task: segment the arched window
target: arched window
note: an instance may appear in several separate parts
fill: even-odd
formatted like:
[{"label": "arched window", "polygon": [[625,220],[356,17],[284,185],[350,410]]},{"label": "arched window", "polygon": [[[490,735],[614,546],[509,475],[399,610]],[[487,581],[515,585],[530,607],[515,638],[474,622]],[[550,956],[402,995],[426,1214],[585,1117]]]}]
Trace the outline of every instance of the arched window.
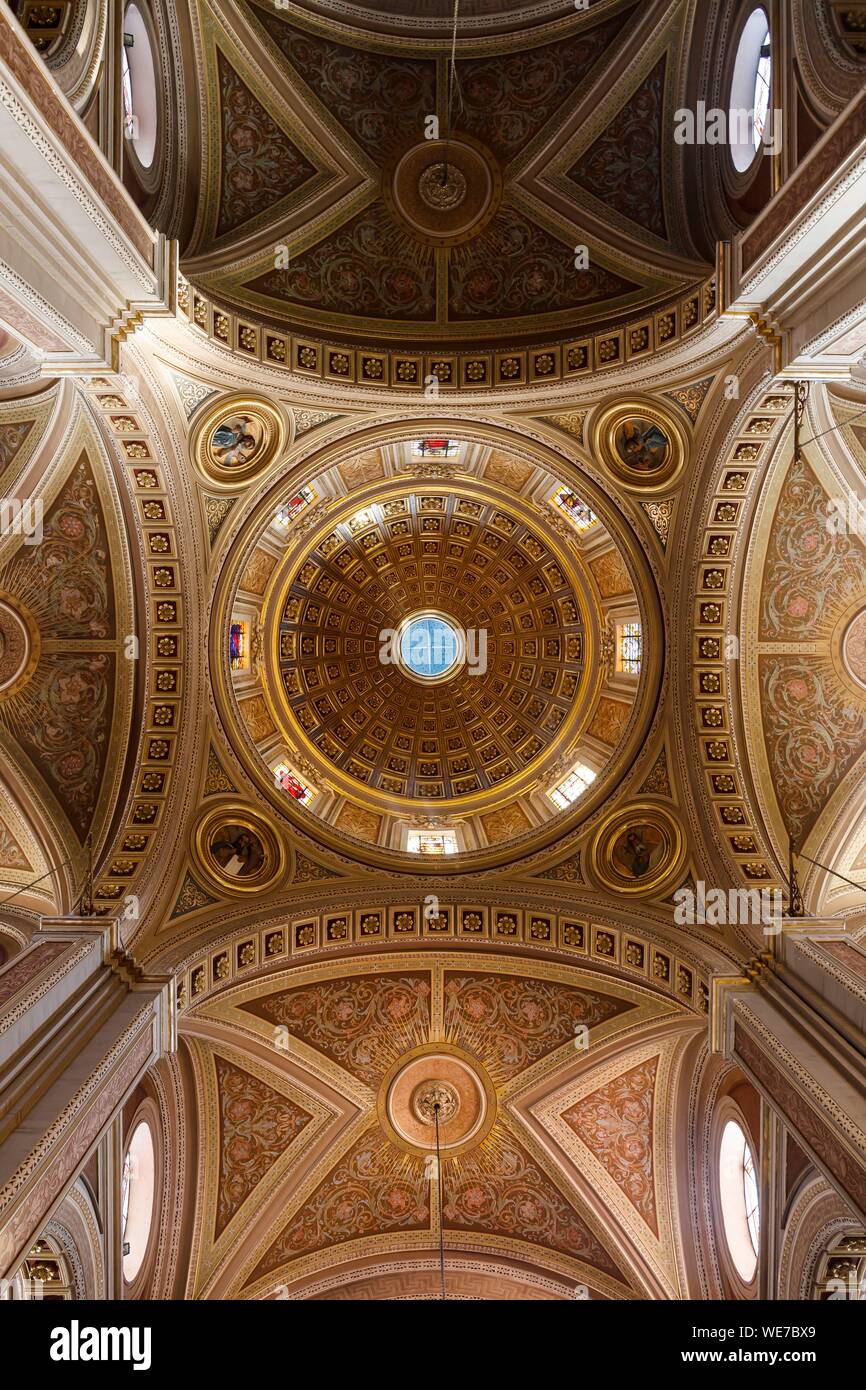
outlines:
[{"label": "arched window", "polygon": [[158,103],[155,59],[150,32],[139,6],[132,2],[125,9],[123,27],[124,31],[121,70],[123,102],[124,133],[138,163],[145,172],[153,165],[156,153],[158,122]]},{"label": "arched window", "polygon": [[760,1219],[758,1191],[753,1152],[744,1131],[736,1120],[728,1120],[722,1132],[719,1148],[719,1188],[725,1237],[732,1261],[740,1278],[749,1284],[755,1276],[759,1245]]},{"label": "arched window", "polygon": [[749,169],[761,148],[767,132],[767,121],[770,103],[772,68],[771,39],[768,17],[765,10],[760,7],[752,12],[743,30],[735,59],[730,96],[730,143],[732,160],[737,171],[742,173]]},{"label": "arched window", "polygon": [[152,1225],[155,1187],[155,1149],[150,1125],[142,1119],[135,1127],[125,1156],[121,1188],[121,1220],[123,1248],[123,1276],[127,1283],[133,1282],[143,1264]]}]

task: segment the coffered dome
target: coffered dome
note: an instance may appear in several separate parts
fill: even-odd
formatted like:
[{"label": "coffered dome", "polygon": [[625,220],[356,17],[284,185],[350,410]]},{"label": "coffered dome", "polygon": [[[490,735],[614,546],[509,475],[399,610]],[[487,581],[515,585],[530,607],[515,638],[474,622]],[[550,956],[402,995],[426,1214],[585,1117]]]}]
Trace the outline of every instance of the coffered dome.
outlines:
[{"label": "coffered dome", "polygon": [[[518,508],[451,491],[414,487],[363,509],[336,525],[288,574],[279,632],[280,671],[296,738],[354,781],[376,793],[424,800],[459,799],[522,776],[573,730],[587,701],[597,623],[586,624],[587,597],[579,570],[562,556],[549,534],[521,519]],[[428,609],[451,620],[473,650],[459,659],[432,689],[388,639],[407,619]]]},{"label": "coffered dome", "polygon": [[225,629],[249,638],[250,660],[238,655],[224,680],[229,722],[269,792],[286,812],[389,851],[418,848],[418,829],[441,835],[446,853],[466,853],[526,839],[571,805],[557,791],[577,768],[581,790],[603,782],[615,750],[636,734],[641,669],[616,668],[616,622],[640,629],[643,608],[629,562],[600,516],[551,473],[467,440],[423,441],[455,452],[447,464],[414,457],[420,442],[401,440],[353,455],[310,478],[275,514],[270,503],[227,592],[214,657],[225,669]]}]

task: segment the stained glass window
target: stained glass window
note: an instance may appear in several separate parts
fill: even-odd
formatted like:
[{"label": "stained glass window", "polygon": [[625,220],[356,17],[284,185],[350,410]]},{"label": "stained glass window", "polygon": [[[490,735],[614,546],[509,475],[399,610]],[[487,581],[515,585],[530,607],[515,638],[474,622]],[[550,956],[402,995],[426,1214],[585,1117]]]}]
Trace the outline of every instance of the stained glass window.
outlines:
[{"label": "stained glass window", "polygon": [[445,438],[429,438],[415,441],[413,445],[413,456],[422,458],[426,457],[433,458],[450,458],[455,456],[458,450],[459,442]]},{"label": "stained glass window", "polygon": [[246,664],[246,624],[241,622],[234,622],[230,625],[229,636],[229,654],[231,670],[243,669]]},{"label": "stained glass window", "polygon": [[411,831],[408,840],[408,848],[410,852],[431,855],[438,855],[456,853],[458,848],[456,833],[448,830],[439,832]]},{"label": "stained glass window", "polygon": [[287,764],[279,763],[273,769],[275,783],[279,789],[295,799],[299,804],[307,805],[313,800],[315,793],[312,788],[308,787],[293,773]]},{"label": "stained glass window", "polygon": [[277,523],[287,526],[307,507],[317,500],[317,494],[313,488],[303,485],[292,498],[277,511],[275,519]]},{"label": "stained glass window", "polygon": [[586,532],[597,523],[598,518],[586,504],[567,486],[561,486],[554,494],[551,500],[564,513],[579,532]]},{"label": "stained glass window", "polygon": [[557,787],[548,792],[549,797],[559,809],[564,809],[578,799],[595,779],[596,773],[591,769],[582,764],[577,764],[567,778]]},{"label": "stained glass window", "polygon": [[642,648],[642,633],[641,624],[637,622],[629,622],[620,626],[618,630],[618,669],[624,673],[634,675],[639,675],[641,670]]}]

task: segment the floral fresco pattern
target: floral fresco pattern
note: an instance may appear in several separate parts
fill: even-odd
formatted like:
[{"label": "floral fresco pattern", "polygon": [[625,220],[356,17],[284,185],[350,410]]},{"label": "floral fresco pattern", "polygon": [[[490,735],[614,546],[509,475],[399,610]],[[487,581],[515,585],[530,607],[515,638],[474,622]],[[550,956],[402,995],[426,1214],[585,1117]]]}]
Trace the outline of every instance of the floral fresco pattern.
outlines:
[{"label": "floral fresco pattern", "polygon": [[388,1142],[378,1129],[372,1129],[359,1139],[291,1220],[263,1257],[254,1274],[255,1279],[289,1261],[327,1247],[365,1236],[393,1230],[422,1230],[428,1227],[430,1218],[429,1199],[431,1185],[426,1176],[424,1162],[419,1158],[409,1158]]},{"label": "floral fresco pattern", "polygon": [[435,316],[435,256],[430,248],[419,245],[401,228],[397,227],[383,207],[372,206],[316,246],[293,255],[289,267],[270,270],[249,283],[250,290],[310,309],[348,314],[430,321]]},{"label": "floral fresco pattern", "polygon": [[759,661],[760,687],[766,742],[778,800],[786,825],[797,843],[802,843],[828,800],[850,768],[866,750],[866,707],[843,690],[829,664],[824,670],[806,656],[760,656]]},{"label": "floral fresco pattern", "polygon": [[12,462],[24,443],[34,424],[33,420],[18,422],[10,422],[0,425],[0,476]]},{"label": "floral fresco pattern", "polygon": [[115,636],[107,536],[93,477],[86,457],[82,456],[59,498],[44,519],[42,544],[31,548],[23,546],[0,578],[0,587],[27,595],[27,606],[38,613],[42,636],[61,639],[109,639]]},{"label": "floral fresco pattern", "polygon": [[645,229],[662,238],[667,236],[663,191],[662,154],[662,126],[666,59],[662,59],[605,130],[569,171],[568,177],[595,197]]},{"label": "floral fresco pattern", "polygon": [[55,655],[41,662],[28,704],[29,715],[26,722],[18,722],[15,732],[23,748],[36,763],[63,807],[82,842],[94,813],[105,764],[111,727],[116,659],[113,653],[83,654],[73,656]]},{"label": "floral fresco pattern", "polygon": [[218,1202],[215,1235],[220,1235],[254,1189],[312,1118],[307,1112],[258,1078],[217,1055],[215,1059],[219,1100],[220,1135],[219,1142],[220,1165]]},{"label": "floral fresco pattern", "polygon": [[382,55],[345,46],[296,29],[263,8],[249,4],[249,11],[263,26],[285,57],[329,112],[380,165],[390,150],[412,138],[422,138],[426,113],[436,112],[435,63],[399,55]]},{"label": "floral fresco pattern", "polygon": [[443,1216],[446,1227],[479,1232],[489,1232],[546,1247],[583,1261],[614,1277],[621,1277],[615,1264],[586,1224],[530,1155],[502,1129],[495,1131],[495,1141],[463,1157],[459,1166],[449,1167],[446,1180]]},{"label": "floral fresco pattern", "polygon": [[8,966],[0,978],[0,1007],[4,1004],[22,989],[42,971],[70,949],[70,943],[66,941],[51,941],[38,944]]},{"label": "floral fresco pattern", "polygon": [[223,161],[217,231],[218,236],[234,230],[300,187],[317,173],[298,148],[280,128],[222,55],[218,52]]},{"label": "floral fresco pattern", "polygon": [[496,1082],[504,1082],[569,1041],[574,1041],[579,1027],[594,1028],[634,1007],[626,1001],[589,990],[527,977],[447,972],[445,983],[445,1022],[447,1038],[480,1058]]},{"label": "floral fresco pattern", "polygon": [[9,827],[4,820],[0,819],[0,868],[28,870],[32,867]]},{"label": "floral fresco pattern", "polygon": [[575,269],[573,246],[560,242],[516,209],[505,209],[495,217],[486,230],[475,240],[452,250],[449,269],[450,319],[460,321],[482,318],[530,315],[565,310],[624,295],[638,287],[593,261],[586,269]]},{"label": "floral fresco pattern", "polygon": [[780,497],[771,532],[761,603],[761,639],[811,641],[834,623],[836,613],[858,595],[866,594],[866,551],[856,536],[840,528],[839,533],[827,525],[831,501],[804,460],[791,465]]},{"label": "floral fresco pattern", "polygon": [[655,1090],[659,1059],[656,1057],[631,1069],[563,1112],[562,1118],[597,1158],[657,1236],[658,1228],[653,1162],[653,1119]]},{"label": "floral fresco pattern", "polygon": [[368,1084],[376,1086],[393,1062],[404,1052],[428,1040],[430,1020],[430,980],[428,972],[413,974],[387,975],[364,975],[282,991],[244,1005],[244,1009],[303,1040]]},{"label": "floral fresco pattern", "polygon": [[598,60],[606,54],[626,24],[630,12],[624,11],[606,22],[540,47],[510,55],[468,59],[459,63],[458,71],[462,104],[459,120],[460,128],[484,143],[505,163],[519,153],[587,77]]},{"label": "floral fresco pattern", "polygon": [[[87,643],[110,641],[117,636],[108,542],[100,503],[87,455],[82,455],[56,502],[44,518],[42,543],[31,548],[23,545],[0,575],[0,587],[20,597],[38,624],[43,644],[41,659],[29,683],[11,699],[0,704],[0,723],[16,738],[57,797],[79,838],[83,841],[96,808],[110,744],[117,665],[115,652],[86,650]],[[80,650],[63,650],[64,642],[83,644]]]},{"label": "floral fresco pattern", "polygon": [[779,808],[788,831],[800,845],[849,771],[866,750],[866,698],[841,678],[832,658],[831,638],[854,602],[866,595],[866,548],[846,526],[827,525],[833,514],[830,497],[804,459],[791,464],[782,489],[770,532],[761,591],[760,636],[763,641],[785,643],[788,650],[762,653],[758,659],[758,680],[766,748]]}]

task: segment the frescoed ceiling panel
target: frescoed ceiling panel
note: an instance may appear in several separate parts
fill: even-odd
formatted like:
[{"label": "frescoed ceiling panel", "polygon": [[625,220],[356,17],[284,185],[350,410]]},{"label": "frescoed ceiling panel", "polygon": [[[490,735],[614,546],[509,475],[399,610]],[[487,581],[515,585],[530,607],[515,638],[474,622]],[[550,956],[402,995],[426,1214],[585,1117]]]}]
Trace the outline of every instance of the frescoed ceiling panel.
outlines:
[{"label": "frescoed ceiling panel", "polygon": [[866,604],[866,545],[847,525],[827,526],[833,510],[830,496],[804,458],[792,464],[786,475],[770,530],[760,603],[760,645],[757,668],[760,705],[770,773],[785,827],[801,846],[836,792],[866,753],[866,668],[858,641],[857,615]]},{"label": "frescoed ceiling panel", "polygon": [[662,59],[629,99],[604,131],[568,171],[568,178],[599,201],[658,237],[667,238],[663,183],[663,118],[666,60]]},{"label": "frescoed ceiling panel", "polygon": [[653,1158],[653,1123],[655,1103],[655,1088],[659,1059],[655,1057],[632,1068],[563,1112],[562,1117],[606,1169],[657,1236],[658,1226]]},{"label": "frescoed ceiling panel", "polygon": [[581,29],[565,38],[507,57],[466,58],[459,66],[459,76],[462,105],[459,119],[460,127],[486,144],[503,164],[521,154],[551,118],[556,116],[613,48],[632,16],[632,10],[626,9],[588,30]]},{"label": "frescoed ceiling panel", "polygon": [[124,633],[130,628],[121,546],[104,481],[99,480],[95,448],[86,442],[81,423],[68,449],[68,463],[61,463],[53,477],[41,520],[41,538],[32,545],[25,534],[0,571],[0,623],[3,639],[0,691],[0,739],[21,780],[36,779],[35,797],[57,827],[68,826],[76,843],[83,843],[97,816],[103,812],[125,748],[133,663],[120,660]]},{"label": "frescoed ceiling panel", "polygon": [[218,1238],[255,1188],[313,1117],[297,1103],[276,1091],[264,1081],[225,1058],[217,1056],[215,1060],[220,1107],[219,1169],[219,1201],[215,1234]]},{"label": "frescoed ceiling panel", "polygon": [[[648,1106],[642,1083],[668,1085],[672,1074],[659,1063],[665,1044],[639,1050],[642,1029],[673,1018],[671,1004],[638,987],[569,967],[511,958],[504,973],[501,958],[474,952],[459,970],[446,952],[425,952],[298,967],[288,983],[266,978],[233,987],[189,1012],[187,1026],[195,1032],[216,1027],[238,1049],[218,1060],[211,1073],[218,1096],[208,1101],[210,1166],[219,1190],[207,1200],[218,1210],[216,1244],[205,1259],[209,1279],[246,1297],[267,1297],[274,1287],[291,1289],[336,1264],[391,1252],[435,1250],[439,1240],[431,1126],[422,1120],[431,1076],[443,1103],[443,1222],[447,1249],[481,1248],[528,1260],[558,1274],[595,1280],[608,1296],[629,1297],[641,1286],[605,1235],[607,1223],[562,1164],[551,1165],[532,1118],[523,1116],[520,1095],[528,1086],[556,1093],[557,1112],[595,1105],[601,1135],[631,1172],[656,1173],[647,1150],[663,1132],[652,1116],[668,1104],[662,1088]],[[324,1087],[354,1110],[354,1119],[314,1162],[299,1157],[316,1103],[326,1108]],[[618,1087],[603,1075],[593,1082],[594,1051],[616,1046],[616,1038],[634,1038],[616,1062],[626,1079]],[[239,1213],[249,1237],[228,1270],[224,1241]],[[258,1055],[268,1048],[274,1079],[245,1057],[243,1037],[252,1033]],[[306,1090],[276,1080],[284,1058]],[[272,1160],[285,1164],[277,1188],[264,1178]],[[590,1048],[575,1043],[585,1029]],[[287,1159],[274,1158],[287,1141]]]},{"label": "frescoed ceiling panel", "polygon": [[373,160],[380,161],[401,144],[407,130],[423,130],[426,114],[436,112],[436,60],[418,58],[401,51],[390,53],[359,50],[295,27],[267,6],[244,1],[244,6],[253,21],[260,24],[288,63],[294,79],[301,78],[322,105]]},{"label": "frescoed ceiling panel", "polygon": [[38,447],[55,407],[57,391],[54,387],[35,397],[21,400],[0,401],[0,495],[9,496],[13,494],[15,480],[22,472]]},{"label": "frescoed ceiling panel", "polygon": [[222,54],[218,53],[218,60],[222,130],[222,165],[220,199],[216,235],[220,237],[269,212],[278,202],[305,185],[317,172],[300,150],[275,122]]},{"label": "frescoed ceiling panel", "polygon": [[[681,1297],[681,1279],[675,1219],[674,1146],[677,1138],[671,1101],[676,1089],[683,1043],[689,1032],[667,1036],[602,1059],[565,1082],[546,1087],[541,1096],[527,1100],[528,1116],[559,1145],[564,1164],[580,1175],[579,1182],[599,1192],[601,1199],[662,1281],[668,1297]],[[524,1103],[518,1098],[516,1104],[519,1111]]]},{"label": "frescoed ceiling panel", "polygon": [[[634,6],[576,14],[554,40],[532,45],[514,35],[490,41],[494,51],[458,51],[454,76],[442,44],[411,48],[386,34],[331,33],[315,16],[284,15],[255,0],[247,0],[233,19],[238,46],[211,65],[209,109],[223,112],[210,142],[222,145],[218,210],[202,217],[183,266],[190,279],[226,305],[303,332],[398,338],[442,343],[518,334],[575,333],[581,323],[615,319],[638,306],[659,305],[706,273],[689,247],[685,205],[672,218],[666,205],[674,186],[661,156],[665,90],[675,75],[661,35],[655,65],[584,146],[570,119],[582,102],[608,99],[618,52],[630,37]],[[311,151],[327,148],[350,182],[327,209],[316,197],[318,160]],[[279,70],[290,106],[277,112],[273,74]],[[248,55],[257,53],[271,80],[257,83]],[[200,0],[203,31],[208,35],[216,24],[206,0]],[[656,248],[670,238],[668,254],[660,266]],[[587,246],[587,263],[576,264],[575,247]],[[286,244],[288,255],[275,263],[274,244]],[[214,189],[202,188],[203,205],[214,203]],[[559,171],[549,183],[546,167]]]},{"label": "frescoed ceiling panel", "polygon": [[496,315],[508,320],[541,314],[551,314],[611,301],[634,292],[639,286],[593,260],[582,271],[575,268],[573,247],[552,236],[516,207],[504,209],[476,240],[452,251],[449,267],[449,298],[451,319],[457,322],[488,321]]},{"label": "frescoed ceiling panel", "polygon": [[198,1037],[186,1040],[193,1062],[204,1140],[199,1157],[200,1210],[202,1219],[193,1279],[197,1293],[209,1287],[222,1261],[230,1260],[246,1238],[258,1210],[271,1199],[280,1203],[296,1172],[308,1161],[309,1155],[335,1134],[342,1120],[332,1101],[314,1081],[305,1086],[278,1065],[264,1065],[260,1057],[216,1041]]}]

